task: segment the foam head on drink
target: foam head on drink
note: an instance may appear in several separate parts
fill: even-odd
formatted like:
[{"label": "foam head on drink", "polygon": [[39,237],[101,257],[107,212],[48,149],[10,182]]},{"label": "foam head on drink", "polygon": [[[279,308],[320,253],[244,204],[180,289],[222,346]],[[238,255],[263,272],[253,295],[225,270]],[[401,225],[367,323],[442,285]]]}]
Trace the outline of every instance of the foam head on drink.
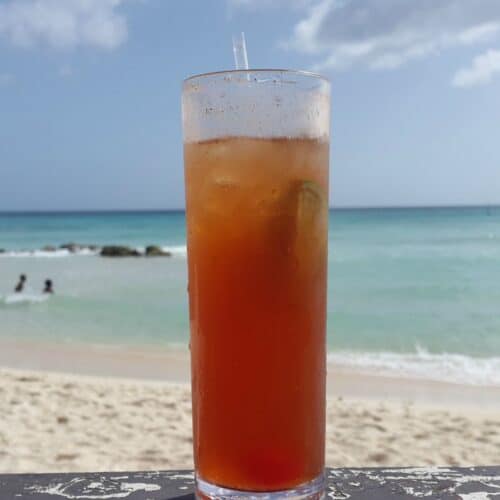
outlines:
[{"label": "foam head on drink", "polygon": [[312,480],[322,474],[324,466],[326,276],[327,268],[328,184],[329,145],[326,139],[304,138],[228,136],[185,144],[185,174],[186,178],[193,405],[194,454],[197,473],[204,481],[229,488],[252,491],[273,491],[289,489]]}]

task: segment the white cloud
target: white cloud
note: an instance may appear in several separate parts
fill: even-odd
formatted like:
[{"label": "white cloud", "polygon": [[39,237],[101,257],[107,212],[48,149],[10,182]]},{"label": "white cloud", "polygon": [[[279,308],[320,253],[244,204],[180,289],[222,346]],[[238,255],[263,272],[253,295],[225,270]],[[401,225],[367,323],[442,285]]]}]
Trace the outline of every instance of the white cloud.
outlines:
[{"label": "white cloud", "polygon": [[0,4],[0,39],[4,38],[15,46],[30,47],[42,44],[59,49],[69,49],[81,46],[91,46],[109,50],[114,49],[123,43],[127,37],[127,25],[125,17],[117,11],[123,0],[8,0]]},{"label": "white cloud", "polygon": [[479,85],[483,85],[491,82],[495,74],[500,74],[500,50],[495,50],[491,49],[474,58],[470,67],[460,69],[455,75],[452,81],[452,84],[457,87],[469,87]]},{"label": "white cloud", "polygon": [[6,73],[0,73],[0,88],[3,87],[5,87],[13,83],[14,81],[14,77],[12,74]]},{"label": "white cloud", "polygon": [[356,64],[376,69],[395,68],[410,60],[429,56],[453,47],[471,45],[491,40],[500,35],[500,0],[322,0],[309,8],[305,17],[295,25],[292,36],[283,46],[316,56],[317,60],[316,69],[347,67]]}]

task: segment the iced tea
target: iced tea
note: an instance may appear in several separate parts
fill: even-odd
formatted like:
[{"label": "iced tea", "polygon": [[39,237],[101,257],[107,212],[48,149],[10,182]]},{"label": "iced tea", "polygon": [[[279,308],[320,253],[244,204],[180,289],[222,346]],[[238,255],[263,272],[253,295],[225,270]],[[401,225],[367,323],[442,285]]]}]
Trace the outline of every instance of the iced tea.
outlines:
[{"label": "iced tea", "polygon": [[198,476],[209,483],[237,490],[273,491],[290,489],[321,476],[324,466],[326,281],[327,271],[328,186],[329,145],[327,140],[304,138],[275,138],[228,137],[198,142],[186,142],[184,149],[187,203],[188,249],[195,464]]}]

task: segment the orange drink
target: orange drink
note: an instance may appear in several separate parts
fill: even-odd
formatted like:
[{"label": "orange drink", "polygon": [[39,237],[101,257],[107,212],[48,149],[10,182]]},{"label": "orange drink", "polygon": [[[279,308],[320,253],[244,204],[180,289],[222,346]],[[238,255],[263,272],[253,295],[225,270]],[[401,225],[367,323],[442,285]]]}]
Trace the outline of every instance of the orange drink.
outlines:
[{"label": "orange drink", "polygon": [[242,499],[242,492],[282,492],[307,487],[312,495],[299,498],[321,498],[324,463],[326,351],[325,353],[329,145],[327,136],[254,136],[249,134],[187,139],[184,148],[187,211],[194,449],[199,496],[203,498],[233,498],[235,490]]}]

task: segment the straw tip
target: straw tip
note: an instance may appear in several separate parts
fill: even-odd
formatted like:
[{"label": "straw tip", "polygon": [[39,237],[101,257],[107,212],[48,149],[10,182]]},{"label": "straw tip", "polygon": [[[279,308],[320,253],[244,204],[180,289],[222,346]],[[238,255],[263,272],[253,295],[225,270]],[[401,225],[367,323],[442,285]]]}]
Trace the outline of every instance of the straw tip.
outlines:
[{"label": "straw tip", "polygon": [[248,58],[247,53],[245,35],[243,31],[238,34],[233,35],[233,51],[236,69],[248,69]]}]

